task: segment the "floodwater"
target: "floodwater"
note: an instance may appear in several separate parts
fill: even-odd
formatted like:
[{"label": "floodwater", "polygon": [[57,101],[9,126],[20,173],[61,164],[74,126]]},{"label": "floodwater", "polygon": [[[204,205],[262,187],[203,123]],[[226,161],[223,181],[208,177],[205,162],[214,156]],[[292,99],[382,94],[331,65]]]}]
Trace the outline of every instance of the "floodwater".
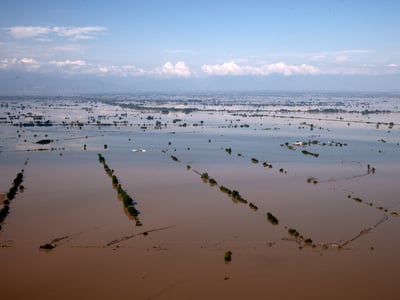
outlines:
[{"label": "floodwater", "polygon": [[[0,209],[9,206],[9,213],[4,217],[0,233],[0,275],[3,297],[9,299],[263,299],[273,297],[283,299],[393,299],[399,298],[400,202],[400,122],[398,105],[400,97],[391,95],[215,95],[151,95],[66,98],[0,99]],[[133,199],[138,216],[130,216],[110,177],[99,160],[99,152],[124,189]],[[23,187],[7,205],[3,203],[15,177],[23,169]],[[238,191],[246,204],[220,190],[221,186]],[[268,221],[267,211],[279,220],[277,226]],[[232,251],[232,261],[224,261],[226,251]],[[299,237],[288,233],[289,228],[299,232]],[[50,121],[52,126],[41,126],[38,122]],[[54,249],[39,249],[49,243]],[[36,144],[41,140],[50,140],[49,144]],[[200,178],[206,172],[209,179]]]}]

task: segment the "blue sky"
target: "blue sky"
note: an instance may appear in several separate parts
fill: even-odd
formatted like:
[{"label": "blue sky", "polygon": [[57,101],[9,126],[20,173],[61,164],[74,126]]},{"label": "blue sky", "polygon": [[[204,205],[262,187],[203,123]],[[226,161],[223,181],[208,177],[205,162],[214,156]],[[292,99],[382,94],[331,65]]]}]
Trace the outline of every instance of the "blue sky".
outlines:
[{"label": "blue sky", "polygon": [[66,90],[84,77],[89,82],[100,82],[103,89],[109,84],[111,90],[148,89],[156,87],[199,89],[217,88],[229,89],[230,83],[234,89],[313,89],[345,90],[352,86],[361,90],[400,90],[400,1],[215,1],[114,1],[4,1],[0,6],[0,77],[7,85],[0,83],[0,92],[21,88],[10,78],[24,78],[24,83],[38,91],[37,80],[64,80]]}]

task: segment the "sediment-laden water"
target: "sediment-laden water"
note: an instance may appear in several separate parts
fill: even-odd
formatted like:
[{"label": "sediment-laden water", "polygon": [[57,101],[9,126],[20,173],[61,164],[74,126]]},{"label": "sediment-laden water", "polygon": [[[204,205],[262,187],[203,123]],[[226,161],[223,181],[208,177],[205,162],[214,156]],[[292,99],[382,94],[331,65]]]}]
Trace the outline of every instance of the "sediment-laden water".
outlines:
[{"label": "sediment-laden water", "polygon": [[[140,299],[263,299],[271,297],[286,299],[397,299],[399,273],[400,227],[400,132],[399,95],[286,94],[232,94],[145,95],[50,98],[0,98],[0,205],[1,213],[0,250],[2,294],[11,299],[68,299],[75,298],[104,299],[130,297]],[[18,173],[23,175],[13,199],[9,199]],[[99,154],[105,159],[110,174],[99,160]],[[127,204],[121,189],[134,200]],[[135,215],[129,212],[129,206],[135,206]],[[231,261],[223,259],[230,250]]]}]

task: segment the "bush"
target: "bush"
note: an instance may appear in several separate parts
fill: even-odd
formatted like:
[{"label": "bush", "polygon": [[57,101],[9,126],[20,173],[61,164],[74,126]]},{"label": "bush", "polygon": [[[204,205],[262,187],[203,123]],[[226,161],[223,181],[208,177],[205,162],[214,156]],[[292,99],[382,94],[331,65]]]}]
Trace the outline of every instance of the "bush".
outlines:
[{"label": "bush", "polygon": [[5,219],[7,216],[9,212],[9,207],[10,206],[6,205],[0,210],[0,223],[2,223]]},{"label": "bush", "polygon": [[222,185],[220,187],[221,192],[227,193],[227,194],[231,195],[232,193],[232,191],[226,187]]},{"label": "bush", "polygon": [[216,185],[217,183],[217,182],[214,178],[210,178],[209,181],[210,185]]},{"label": "bush", "polygon": [[255,210],[258,210],[258,208],[255,204],[251,203],[249,203],[249,207]]},{"label": "bush", "polygon": [[302,150],[302,153],[305,155],[310,155],[316,157],[316,158],[320,156],[319,155],[318,153],[313,153],[306,150]]},{"label": "bush", "polygon": [[289,234],[296,237],[300,236],[299,232],[295,229],[291,228],[289,228],[288,231]]},{"label": "bush", "polygon": [[104,164],[105,163],[105,159],[99,152],[98,154],[98,158],[100,163]]},{"label": "bush", "polygon": [[307,243],[308,245],[313,243],[312,239],[308,238],[305,240],[306,245]]},{"label": "bush", "polygon": [[128,207],[132,205],[133,201],[133,200],[128,194],[124,193],[122,196],[123,203],[124,207]]},{"label": "bush", "polygon": [[40,246],[40,249],[49,250],[51,250],[55,248],[55,246],[49,243],[47,243],[45,244]]},{"label": "bush", "polygon": [[127,209],[128,213],[132,216],[134,217],[138,216],[139,213],[135,207],[131,205],[132,206],[128,206]]},{"label": "bush", "polygon": [[225,262],[230,262],[232,259],[232,252],[230,251],[226,251],[224,257]]},{"label": "bush", "polygon": [[259,163],[259,160],[255,158],[251,158],[252,163],[256,163],[255,164]]},{"label": "bush", "polygon": [[267,217],[269,222],[274,225],[278,225],[279,224],[279,220],[272,214],[273,213],[267,212]]},{"label": "bush", "polygon": [[206,180],[210,179],[209,178],[209,176],[207,172],[204,172],[203,174],[202,172],[201,179]]},{"label": "bush", "polygon": [[232,198],[243,203],[247,204],[247,200],[242,197],[237,190],[233,190],[231,194]]}]

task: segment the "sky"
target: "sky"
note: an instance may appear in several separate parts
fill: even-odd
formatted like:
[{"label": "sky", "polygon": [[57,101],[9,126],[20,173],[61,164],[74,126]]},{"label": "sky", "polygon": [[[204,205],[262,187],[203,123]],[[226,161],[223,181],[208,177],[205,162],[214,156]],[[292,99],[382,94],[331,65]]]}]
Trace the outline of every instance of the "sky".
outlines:
[{"label": "sky", "polygon": [[177,0],[167,1],[144,0],[140,1],[31,1],[5,0],[0,3],[0,94],[38,93],[121,92],[176,90],[319,90],[400,91],[400,1],[339,0],[333,1],[293,1],[289,0],[271,1],[223,1],[181,1]]}]

